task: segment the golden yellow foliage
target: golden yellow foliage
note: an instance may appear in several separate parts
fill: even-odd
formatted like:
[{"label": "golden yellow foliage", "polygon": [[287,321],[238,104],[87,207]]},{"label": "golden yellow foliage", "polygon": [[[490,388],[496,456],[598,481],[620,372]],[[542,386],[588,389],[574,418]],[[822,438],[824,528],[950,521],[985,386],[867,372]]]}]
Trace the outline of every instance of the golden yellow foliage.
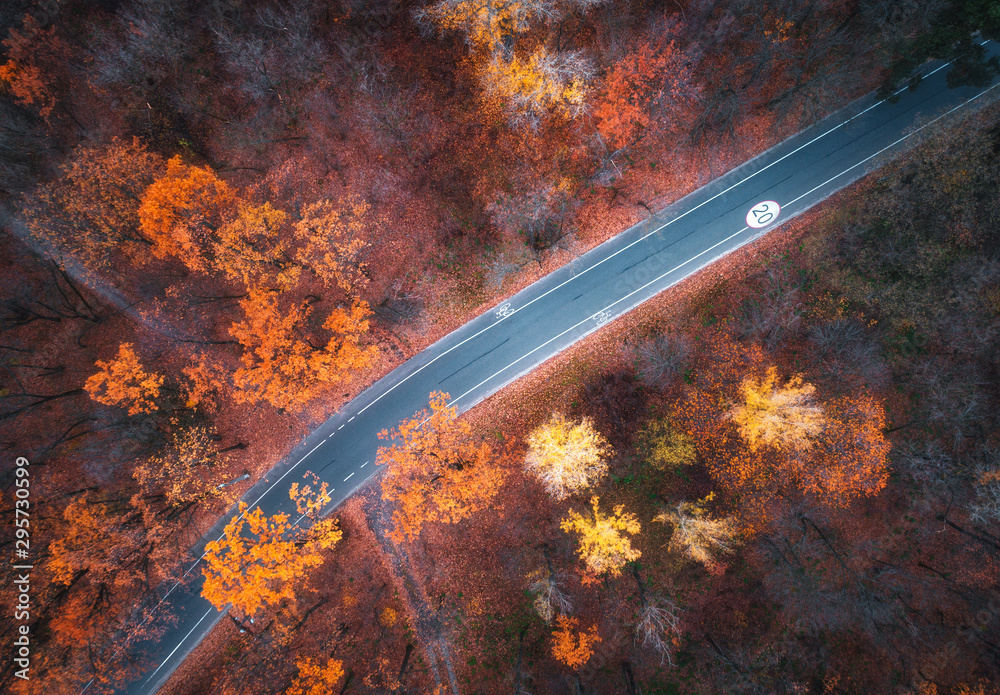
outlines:
[{"label": "golden yellow foliage", "polygon": [[128,408],[129,415],[154,412],[157,407],[155,401],[159,394],[165,377],[144,370],[131,344],[124,343],[119,346],[119,352],[114,360],[95,362],[100,371],[88,378],[84,387],[93,400],[106,405],[116,405]]},{"label": "golden yellow foliage", "polygon": [[361,254],[368,245],[367,239],[370,235],[365,228],[372,223],[370,219],[370,206],[363,200],[353,195],[338,203],[325,200],[306,206],[299,221],[293,227],[294,234],[301,246],[295,257],[302,263],[312,268],[327,285],[336,284],[349,294],[353,295],[367,283],[366,267],[360,260]]},{"label": "golden yellow foliage", "polygon": [[566,118],[575,118],[584,112],[589,88],[588,83],[591,71],[589,63],[578,54],[553,54],[542,48],[523,60],[516,55],[508,57],[498,53],[484,66],[481,79],[486,92],[504,101],[515,123],[523,122],[533,124],[549,113],[556,113]]},{"label": "golden yellow foliage", "polygon": [[246,203],[239,204],[235,216],[220,227],[212,242],[212,266],[231,279],[240,281],[248,287],[257,284],[270,268],[279,270],[277,281],[284,286],[290,285],[296,277],[282,267],[283,250],[279,242],[278,231],[287,218],[287,214],[266,202],[259,206]]},{"label": "golden yellow foliage", "polygon": [[601,639],[598,634],[596,625],[592,626],[587,630],[577,630],[578,620],[564,615],[560,615],[556,618],[558,627],[553,633],[552,655],[555,659],[575,670],[585,665],[593,655],[593,647],[600,643]]},{"label": "golden yellow foliage", "polygon": [[740,388],[741,399],[728,414],[752,449],[769,446],[800,451],[808,449],[822,432],[826,424],[823,411],[814,398],[815,388],[810,384],[802,382],[800,376],[794,376],[783,386],[777,386],[777,369],[771,366],[763,379],[749,378],[744,380]]},{"label": "golden yellow foliage", "polygon": [[196,426],[174,431],[167,447],[160,453],[137,463],[132,474],[146,496],[163,496],[167,505],[176,507],[211,498],[223,498],[226,492],[218,487],[223,481],[224,471],[214,467],[224,463],[226,455],[219,456],[212,434],[208,428]]},{"label": "golden yellow foliage", "polygon": [[492,51],[500,49],[504,36],[525,32],[529,29],[529,20],[534,16],[542,16],[547,10],[547,3],[536,0],[441,0],[421,11],[420,16],[436,24],[441,31],[458,31],[465,34],[467,41],[474,47]]},{"label": "golden yellow foliage", "polygon": [[704,499],[697,502],[681,502],[675,507],[656,516],[654,521],[672,524],[674,529],[670,542],[669,548],[709,567],[715,565],[715,554],[728,553],[733,551],[733,541],[738,533],[734,520],[727,518],[713,519],[708,516],[705,506],[714,496],[711,494]]},{"label": "golden yellow foliage", "polygon": [[602,514],[599,508],[599,498],[595,496],[591,498],[592,515],[583,516],[574,510],[570,510],[568,517],[562,520],[560,527],[565,532],[576,532],[579,536],[578,554],[590,570],[597,574],[607,572],[613,576],[618,576],[625,564],[640,558],[641,552],[632,548],[630,539],[624,534],[639,534],[641,527],[636,517],[632,514],[624,511],[624,505],[617,505],[609,516]]},{"label": "golden yellow foliage", "polygon": [[682,431],[674,426],[668,419],[650,421],[640,432],[638,448],[646,463],[660,470],[669,470],[693,464],[696,460],[697,454],[693,439]]}]

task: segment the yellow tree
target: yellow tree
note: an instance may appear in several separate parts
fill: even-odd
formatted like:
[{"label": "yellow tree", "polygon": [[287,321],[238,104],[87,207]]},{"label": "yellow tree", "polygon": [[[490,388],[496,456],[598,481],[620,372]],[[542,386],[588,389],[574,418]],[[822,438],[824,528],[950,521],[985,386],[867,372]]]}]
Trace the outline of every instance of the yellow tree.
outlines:
[{"label": "yellow tree", "polygon": [[585,112],[590,80],[593,74],[592,66],[582,54],[570,52],[554,53],[542,48],[523,59],[516,55],[508,57],[501,53],[495,54],[482,71],[481,80],[486,93],[503,101],[512,121],[516,125],[536,126],[545,115],[554,113],[568,119],[576,118]]},{"label": "yellow tree", "polygon": [[202,595],[220,610],[230,603],[242,615],[250,616],[285,599],[295,601],[294,582],[305,570],[322,564],[321,550],[334,546],[341,539],[341,531],[328,525],[309,532],[290,526],[288,515],[279,513],[267,518],[259,507],[248,513],[246,504],[241,502],[238,515],[225,528],[223,538],[209,543],[206,548]]},{"label": "yellow tree", "polygon": [[305,302],[290,307],[282,306],[280,293],[253,288],[240,303],[245,319],[230,326],[230,334],[243,346],[242,365],[233,375],[237,399],[243,402],[266,401],[279,408],[293,409],[301,406],[316,395],[322,386],[350,380],[355,372],[368,366],[377,354],[376,346],[364,346],[361,342],[368,328],[368,306],[361,301],[348,308],[338,308],[330,312],[322,327],[332,335],[320,348],[301,336],[312,308]]},{"label": "yellow tree", "polygon": [[360,260],[371,233],[366,229],[373,224],[370,214],[370,206],[361,198],[351,195],[339,203],[325,200],[306,206],[301,219],[293,227],[294,236],[301,245],[296,257],[300,262],[309,267],[328,285],[337,285],[352,296],[367,283],[366,267]]},{"label": "yellow tree", "polygon": [[146,497],[162,497],[169,507],[180,507],[213,498],[223,498],[226,492],[218,487],[224,480],[224,473],[221,469],[227,458],[227,454],[219,452],[214,440],[214,433],[206,427],[175,428],[168,445],[163,451],[138,463],[132,473]]},{"label": "yellow tree", "polygon": [[219,227],[217,234],[212,239],[211,258],[212,266],[231,279],[239,281],[248,286],[258,285],[262,277],[268,274],[269,269],[277,270],[277,281],[284,286],[290,285],[295,277],[294,271],[285,267],[283,251],[278,233],[287,218],[286,213],[266,202],[259,206],[243,202],[238,205],[234,216]]},{"label": "yellow tree", "polygon": [[547,421],[532,431],[527,438],[528,450],[525,459],[525,469],[539,479],[548,493],[560,501],[568,495],[590,487],[608,471],[608,465],[605,459],[613,454],[613,450],[605,438],[595,429],[591,420],[584,417],[578,424],[568,420],[560,413],[555,413]]},{"label": "yellow tree", "polygon": [[423,409],[412,418],[402,422],[391,434],[383,429],[379,438],[395,440],[392,446],[378,448],[378,463],[388,467],[382,482],[382,498],[395,503],[393,538],[398,542],[416,537],[426,522],[457,523],[487,506],[499,490],[503,477],[502,472],[491,461],[494,453],[488,444],[474,441],[470,424],[457,419],[457,408],[447,405],[449,394],[434,392],[430,394],[430,411]]},{"label": "yellow tree", "polygon": [[716,566],[715,555],[734,551],[734,540],[738,532],[734,521],[728,518],[714,519],[708,516],[705,506],[713,498],[711,494],[704,499],[697,502],[681,502],[673,508],[654,517],[654,521],[672,524],[674,528],[670,541],[669,548],[709,567]]},{"label": "yellow tree", "polygon": [[455,31],[463,33],[471,47],[493,51],[500,49],[505,37],[528,31],[531,19],[549,16],[554,13],[554,3],[547,0],[440,0],[420,10],[417,14],[418,19],[436,25],[442,32]]},{"label": "yellow tree", "polygon": [[826,423],[823,411],[815,399],[815,388],[810,384],[802,382],[800,377],[794,376],[783,386],[778,385],[776,368],[770,367],[763,379],[747,378],[741,383],[739,401],[729,412],[729,416],[752,449],[769,446],[795,451],[803,451],[810,447],[823,430]]},{"label": "yellow tree", "polygon": [[624,505],[617,505],[610,515],[602,514],[599,508],[599,498],[595,495],[591,500],[591,513],[585,516],[571,509],[567,518],[563,519],[560,526],[562,530],[568,533],[573,532],[579,535],[579,542],[578,554],[590,570],[597,574],[606,572],[614,576],[620,575],[622,569],[628,562],[636,560],[641,556],[641,552],[632,547],[630,538],[626,534],[638,534],[642,528],[633,514],[624,511]]},{"label": "yellow tree", "polygon": [[153,244],[153,253],[160,258],[171,256],[179,259],[192,270],[203,271],[208,268],[206,255],[213,245],[215,233],[223,225],[223,219],[237,200],[235,192],[209,168],[184,164],[179,155],[168,160],[165,174],[158,178],[144,191],[138,213],[142,232]]},{"label": "yellow tree", "polygon": [[312,657],[299,657],[295,663],[298,673],[285,695],[328,695],[336,691],[336,687],[345,675],[342,662],[331,657],[324,662],[320,659]]},{"label": "yellow tree", "polygon": [[638,449],[646,462],[656,468],[662,470],[672,470],[692,464],[696,461],[697,453],[693,439],[675,426],[667,419],[649,421],[640,432]]},{"label": "yellow tree", "polygon": [[596,625],[592,626],[587,630],[578,630],[578,619],[560,614],[557,618],[558,627],[553,633],[552,655],[556,660],[575,670],[583,666],[590,660],[595,646],[601,642]]},{"label": "yellow tree", "polygon": [[157,408],[155,400],[158,396],[165,377],[144,370],[131,344],[125,342],[119,346],[119,351],[115,359],[107,361],[97,361],[96,366],[101,370],[88,378],[84,388],[93,399],[102,404],[127,407],[129,415],[154,412]]}]

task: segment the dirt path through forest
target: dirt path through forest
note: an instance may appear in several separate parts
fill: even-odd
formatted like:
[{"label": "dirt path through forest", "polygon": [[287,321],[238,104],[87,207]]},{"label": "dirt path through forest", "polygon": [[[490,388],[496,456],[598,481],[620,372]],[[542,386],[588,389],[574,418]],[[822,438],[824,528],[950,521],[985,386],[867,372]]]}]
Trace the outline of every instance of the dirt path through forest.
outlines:
[{"label": "dirt path through forest", "polygon": [[400,590],[401,597],[412,613],[416,638],[424,647],[427,654],[429,669],[439,690],[444,693],[442,675],[444,671],[452,695],[461,695],[451,658],[451,652],[439,617],[430,605],[422,584],[416,576],[407,553],[387,536],[387,531],[392,523],[392,511],[388,504],[377,497],[364,506],[368,529],[373,533],[386,558],[389,569]]}]

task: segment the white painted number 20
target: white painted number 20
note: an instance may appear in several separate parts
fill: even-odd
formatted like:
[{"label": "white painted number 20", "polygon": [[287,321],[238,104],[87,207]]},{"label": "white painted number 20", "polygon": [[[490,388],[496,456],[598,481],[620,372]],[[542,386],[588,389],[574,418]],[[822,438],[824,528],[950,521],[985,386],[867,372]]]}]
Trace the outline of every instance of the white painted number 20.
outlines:
[{"label": "white painted number 20", "polygon": [[780,212],[780,205],[774,201],[762,201],[751,208],[746,217],[746,223],[748,227],[760,229],[766,226],[775,220],[778,216]]}]

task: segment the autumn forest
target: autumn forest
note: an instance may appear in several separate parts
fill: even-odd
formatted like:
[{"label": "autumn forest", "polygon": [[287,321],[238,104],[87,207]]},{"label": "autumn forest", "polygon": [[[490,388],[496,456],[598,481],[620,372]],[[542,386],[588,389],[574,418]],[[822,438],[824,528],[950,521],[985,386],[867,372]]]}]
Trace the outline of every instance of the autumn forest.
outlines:
[{"label": "autumn forest", "polygon": [[1000,101],[995,96],[927,128],[902,155],[879,161],[878,170],[617,319],[466,411],[434,387],[410,416],[379,431],[374,476],[333,510],[330,486],[312,469],[287,478],[280,491],[296,515],[248,504],[246,493],[310,434],[378,380],[480,314],[731,169],[871,91],[888,98],[929,60],[949,60],[948,86],[989,85],[1000,72],[979,41],[1000,38],[1000,5],[987,0],[9,0],[0,6],[0,508],[3,544],[0,691],[25,695],[123,693],[157,665],[136,646],[167,638],[174,618],[160,610],[164,593],[185,585],[225,614],[158,689],[165,695],[488,694],[571,695],[1000,695]]}]

